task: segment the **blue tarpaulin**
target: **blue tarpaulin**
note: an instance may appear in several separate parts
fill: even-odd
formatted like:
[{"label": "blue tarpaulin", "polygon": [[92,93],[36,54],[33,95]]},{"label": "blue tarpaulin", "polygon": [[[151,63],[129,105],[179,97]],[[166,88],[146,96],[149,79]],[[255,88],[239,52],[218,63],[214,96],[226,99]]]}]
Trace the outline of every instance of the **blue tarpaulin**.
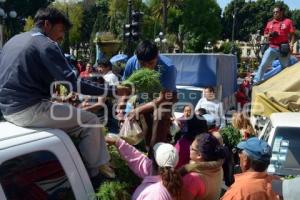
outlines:
[{"label": "blue tarpaulin", "polygon": [[170,58],[177,69],[177,74],[176,85],[182,85],[200,87],[205,87],[212,86],[210,87],[222,86],[222,98],[233,95],[237,88],[237,61],[236,56],[232,55],[224,54],[162,54]]}]

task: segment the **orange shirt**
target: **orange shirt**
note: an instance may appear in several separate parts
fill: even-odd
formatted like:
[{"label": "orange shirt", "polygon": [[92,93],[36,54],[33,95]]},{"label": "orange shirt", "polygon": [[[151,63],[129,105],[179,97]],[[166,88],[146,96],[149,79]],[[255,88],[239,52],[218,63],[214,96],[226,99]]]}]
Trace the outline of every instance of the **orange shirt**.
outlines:
[{"label": "orange shirt", "polygon": [[222,200],[276,200],[278,199],[276,194],[272,191],[272,180],[276,178],[272,176],[271,176],[264,172],[245,172],[234,176],[235,177],[235,181],[232,185],[227,191],[221,199]]}]

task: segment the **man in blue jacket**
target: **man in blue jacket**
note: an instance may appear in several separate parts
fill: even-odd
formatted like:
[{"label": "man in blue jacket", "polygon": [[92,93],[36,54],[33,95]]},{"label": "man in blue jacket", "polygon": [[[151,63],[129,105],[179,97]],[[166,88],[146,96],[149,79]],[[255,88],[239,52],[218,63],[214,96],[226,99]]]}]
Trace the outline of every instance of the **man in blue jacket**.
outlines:
[{"label": "man in blue jacket", "polygon": [[6,120],[19,126],[28,127],[42,127],[57,128],[61,129],[71,136],[80,138],[79,147],[82,157],[85,162],[91,177],[98,176],[99,170],[111,177],[115,176],[113,172],[107,165],[110,158],[103,135],[101,133],[100,122],[96,115],[89,112],[78,109],[68,104],[55,103],[51,101],[52,89],[55,81],[67,81],[72,89],[77,92],[92,95],[108,95],[113,96],[113,94],[121,95],[129,91],[125,88],[106,87],[84,80],[78,80],[64,56],[64,55],[57,43],[63,39],[65,32],[69,30],[71,26],[69,19],[62,13],[54,8],[45,8],[39,10],[34,18],[35,26],[32,30],[15,36],[6,43],[2,51],[0,61],[0,108]]},{"label": "man in blue jacket", "polygon": [[[129,114],[130,118],[138,117],[138,115],[142,114],[145,116],[148,126],[148,130],[146,136],[146,145],[152,147],[155,143],[160,142],[167,142],[170,134],[171,116],[171,111],[173,103],[177,101],[176,84],[176,79],[177,71],[174,65],[172,64],[170,59],[164,56],[159,54],[157,46],[151,41],[145,40],[138,45],[134,56],[129,59],[125,67],[125,70],[123,76],[123,80],[127,79],[133,72],[142,68],[142,67],[158,71],[160,74],[160,80],[162,87],[159,97],[150,102],[136,108]],[[154,122],[152,121],[154,118]]]}]

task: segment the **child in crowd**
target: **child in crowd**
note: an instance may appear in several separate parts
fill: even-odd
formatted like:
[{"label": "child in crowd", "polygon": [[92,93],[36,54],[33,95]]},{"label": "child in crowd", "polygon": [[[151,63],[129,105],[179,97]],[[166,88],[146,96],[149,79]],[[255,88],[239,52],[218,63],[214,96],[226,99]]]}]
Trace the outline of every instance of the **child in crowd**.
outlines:
[{"label": "child in crowd", "polygon": [[242,136],[242,140],[246,140],[250,137],[252,136],[256,136],[256,133],[249,119],[245,114],[241,112],[236,112],[238,113],[234,113],[232,119],[232,124],[234,128],[239,129]]},{"label": "child in crowd", "polygon": [[138,176],[144,179],[140,186],[136,189],[131,199],[138,200],[175,200],[180,199],[181,194],[182,190],[182,179],[179,173],[174,170],[179,158],[176,150],[171,144],[163,143],[158,143],[154,145],[153,150],[153,161],[144,154],[133,147],[118,137],[110,135],[106,137],[106,142],[112,145],[116,146],[119,152],[125,161],[127,161],[129,168]]},{"label": "child in crowd", "polygon": [[183,177],[184,193],[184,200],[191,199],[214,200],[219,199],[220,195],[222,182],[223,178],[223,172],[222,168],[223,160],[225,156],[224,148],[214,136],[208,133],[203,133],[195,138],[195,139],[190,147],[190,162],[182,168],[179,171]]}]

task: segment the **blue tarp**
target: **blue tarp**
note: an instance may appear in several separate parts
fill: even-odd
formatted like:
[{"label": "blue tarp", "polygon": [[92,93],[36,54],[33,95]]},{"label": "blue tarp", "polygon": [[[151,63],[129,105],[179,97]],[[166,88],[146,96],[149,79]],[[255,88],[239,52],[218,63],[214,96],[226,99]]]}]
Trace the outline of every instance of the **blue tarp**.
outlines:
[{"label": "blue tarp", "polygon": [[237,87],[237,61],[236,56],[232,55],[220,54],[163,54],[170,58],[177,69],[177,74],[176,85],[183,85],[200,87],[204,87],[211,86],[211,87],[222,86],[222,98],[230,96],[236,91]]}]

